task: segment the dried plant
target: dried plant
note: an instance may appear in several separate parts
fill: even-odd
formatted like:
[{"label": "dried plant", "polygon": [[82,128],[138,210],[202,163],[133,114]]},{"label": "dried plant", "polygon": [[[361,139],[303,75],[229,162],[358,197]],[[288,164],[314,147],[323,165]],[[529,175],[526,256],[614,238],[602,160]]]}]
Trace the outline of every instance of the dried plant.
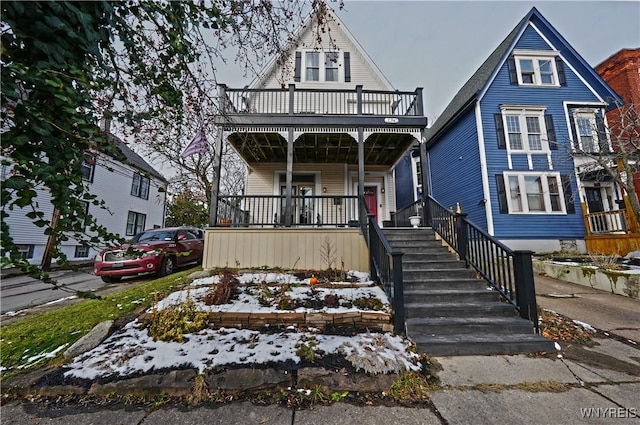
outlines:
[{"label": "dried plant", "polygon": [[222,277],[212,293],[210,292],[204,296],[204,301],[206,305],[219,305],[228,303],[234,295],[238,294],[239,281],[236,276],[236,273],[225,267],[222,271]]}]

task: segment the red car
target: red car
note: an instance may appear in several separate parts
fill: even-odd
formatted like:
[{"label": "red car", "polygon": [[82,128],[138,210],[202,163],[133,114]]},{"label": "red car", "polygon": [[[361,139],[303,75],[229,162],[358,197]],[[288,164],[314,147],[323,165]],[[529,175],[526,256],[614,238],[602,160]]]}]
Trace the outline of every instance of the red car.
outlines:
[{"label": "red car", "polygon": [[180,227],[148,230],[135,235],[130,242],[122,246],[103,250],[95,257],[94,266],[94,273],[107,283],[118,281],[125,276],[132,276],[144,273],[154,273],[159,277],[173,273],[176,268],[183,265],[202,261],[204,242],[204,232],[198,228]]}]

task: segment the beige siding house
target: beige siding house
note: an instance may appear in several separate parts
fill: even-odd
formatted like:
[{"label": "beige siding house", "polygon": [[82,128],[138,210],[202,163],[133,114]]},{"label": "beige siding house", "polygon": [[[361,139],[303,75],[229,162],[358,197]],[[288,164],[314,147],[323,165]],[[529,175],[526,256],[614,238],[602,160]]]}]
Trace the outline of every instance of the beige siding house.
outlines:
[{"label": "beige siding house", "polygon": [[237,267],[276,266],[306,268],[324,268],[319,259],[322,245],[329,243],[336,247],[336,266],[368,271],[367,226],[370,220],[378,225],[390,219],[395,203],[393,167],[421,136],[427,122],[422,109],[422,89],[406,92],[396,90],[384,76],[338,17],[331,13],[327,22],[329,29],[319,42],[314,16],[310,15],[300,29],[284,60],[272,60],[252,83],[241,90],[220,85],[220,114],[216,118],[219,136],[215,144],[219,153],[223,142],[229,142],[248,166],[244,195],[231,196],[214,190],[210,227],[207,231],[204,267],[232,266]]}]

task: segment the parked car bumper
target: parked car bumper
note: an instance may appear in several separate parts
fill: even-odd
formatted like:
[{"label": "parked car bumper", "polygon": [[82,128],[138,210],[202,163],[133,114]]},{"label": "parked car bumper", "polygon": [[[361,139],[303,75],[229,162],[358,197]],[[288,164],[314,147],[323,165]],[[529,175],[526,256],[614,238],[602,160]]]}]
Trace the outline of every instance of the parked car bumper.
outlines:
[{"label": "parked car bumper", "polygon": [[141,258],[133,260],[129,260],[113,262],[96,262],[94,265],[94,274],[98,276],[115,276],[119,277],[124,276],[131,276],[144,273],[156,272],[161,267],[163,256],[155,256],[153,257]]}]

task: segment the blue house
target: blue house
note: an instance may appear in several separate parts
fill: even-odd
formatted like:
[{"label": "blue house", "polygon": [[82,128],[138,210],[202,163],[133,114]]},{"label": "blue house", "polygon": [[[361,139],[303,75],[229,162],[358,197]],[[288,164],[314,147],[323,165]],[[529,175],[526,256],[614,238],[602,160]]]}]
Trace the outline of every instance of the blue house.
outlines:
[{"label": "blue house", "polygon": [[541,252],[564,250],[586,251],[585,237],[597,228],[602,232],[614,232],[624,227],[622,212],[618,209],[622,198],[616,185],[593,166],[594,160],[584,153],[609,152],[611,148],[603,113],[621,99],[542,15],[533,7],[459,91],[433,126],[427,130],[425,143],[429,174],[429,194],[446,208],[454,208],[458,204],[469,219],[513,249],[525,249]]}]

